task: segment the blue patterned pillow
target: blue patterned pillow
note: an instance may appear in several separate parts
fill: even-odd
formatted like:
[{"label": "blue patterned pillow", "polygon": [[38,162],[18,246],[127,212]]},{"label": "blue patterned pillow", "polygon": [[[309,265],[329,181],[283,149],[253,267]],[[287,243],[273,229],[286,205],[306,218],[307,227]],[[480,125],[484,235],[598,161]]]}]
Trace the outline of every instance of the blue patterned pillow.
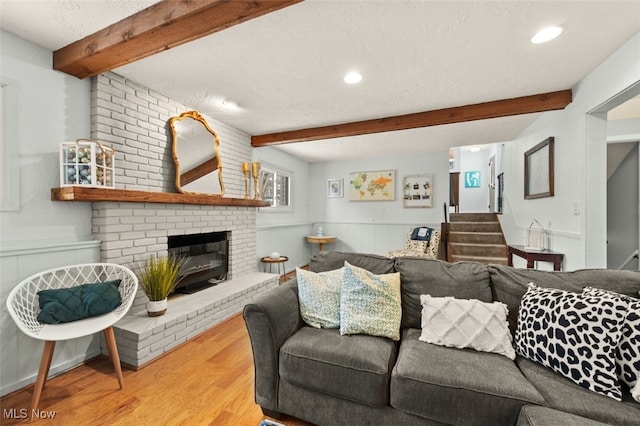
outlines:
[{"label": "blue patterned pillow", "polygon": [[309,325],[316,328],[340,328],[340,297],[342,285],[343,273],[343,268],[335,270],[318,273],[296,268],[296,275],[298,283],[298,292],[301,318]]},{"label": "blue patterned pillow", "polygon": [[340,335],[359,334],[365,334],[386,337],[396,341],[400,339],[401,307],[400,274],[394,273],[379,275],[374,274],[364,269],[353,266],[345,262],[340,303]]}]

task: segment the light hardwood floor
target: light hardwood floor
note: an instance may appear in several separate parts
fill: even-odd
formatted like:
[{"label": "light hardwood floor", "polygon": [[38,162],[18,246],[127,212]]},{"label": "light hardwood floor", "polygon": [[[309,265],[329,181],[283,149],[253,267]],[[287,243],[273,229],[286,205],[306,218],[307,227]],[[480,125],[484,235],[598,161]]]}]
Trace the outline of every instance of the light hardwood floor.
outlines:
[{"label": "light hardwood floor", "polygon": [[[64,425],[247,425],[257,426],[265,416],[254,402],[253,385],[254,376],[252,352],[247,331],[241,315],[237,315],[137,371],[124,369],[124,390],[119,390],[117,378],[110,360],[102,357],[91,360],[84,364],[47,381],[39,405],[42,415],[55,414],[55,418],[35,420],[31,424]],[[27,423],[26,419],[12,419],[8,417],[21,417],[29,409],[33,385],[0,398],[1,413],[0,424],[5,425]],[[309,424],[290,417],[275,421],[290,426],[303,426]]]}]

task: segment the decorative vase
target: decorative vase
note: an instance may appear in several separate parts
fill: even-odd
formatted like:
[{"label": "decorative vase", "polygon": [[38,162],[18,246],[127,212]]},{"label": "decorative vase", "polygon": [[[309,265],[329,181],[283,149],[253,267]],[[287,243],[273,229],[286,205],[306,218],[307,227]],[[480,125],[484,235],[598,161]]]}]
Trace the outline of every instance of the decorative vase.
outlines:
[{"label": "decorative vase", "polygon": [[167,298],[157,301],[151,301],[147,302],[146,307],[148,316],[153,317],[160,316],[166,313],[167,307]]}]

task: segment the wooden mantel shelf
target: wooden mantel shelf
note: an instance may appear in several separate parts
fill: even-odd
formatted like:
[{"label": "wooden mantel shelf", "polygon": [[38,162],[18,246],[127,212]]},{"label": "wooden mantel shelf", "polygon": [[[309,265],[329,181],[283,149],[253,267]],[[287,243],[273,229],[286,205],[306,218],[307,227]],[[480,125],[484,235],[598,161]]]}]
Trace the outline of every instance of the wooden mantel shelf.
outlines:
[{"label": "wooden mantel shelf", "polygon": [[270,206],[269,202],[261,200],[222,197],[200,194],[169,193],[145,191],[102,188],[95,188],[78,186],[51,188],[51,201],[58,201],[111,202],[133,202],[156,203],[186,204],[197,205],[225,206],[254,207],[266,207]]}]

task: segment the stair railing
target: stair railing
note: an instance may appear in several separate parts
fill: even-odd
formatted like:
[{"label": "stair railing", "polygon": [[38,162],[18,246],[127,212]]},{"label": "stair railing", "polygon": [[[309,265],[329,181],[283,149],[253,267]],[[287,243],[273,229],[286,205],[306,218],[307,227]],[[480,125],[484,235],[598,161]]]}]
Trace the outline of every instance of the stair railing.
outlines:
[{"label": "stair railing", "polygon": [[449,262],[448,250],[449,238],[449,233],[448,212],[447,203],[445,202],[443,207],[444,211],[444,228],[442,234],[442,242],[444,249],[444,260],[448,262]]},{"label": "stair railing", "polygon": [[618,269],[619,270],[621,270],[629,263],[634,259],[638,259],[639,258],[640,250],[635,250],[622,264]]}]

